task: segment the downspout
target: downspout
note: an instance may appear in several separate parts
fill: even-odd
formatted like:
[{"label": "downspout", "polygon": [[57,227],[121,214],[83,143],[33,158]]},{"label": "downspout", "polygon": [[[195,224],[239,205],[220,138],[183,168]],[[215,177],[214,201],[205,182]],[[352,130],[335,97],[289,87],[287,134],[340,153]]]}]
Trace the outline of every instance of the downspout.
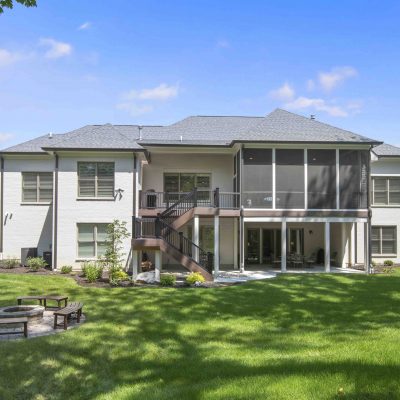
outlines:
[{"label": "downspout", "polygon": [[133,211],[132,215],[135,217],[137,217],[136,212],[136,204],[137,198],[136,193],[137,185],[136,181],[137,167],[137,157],[135,153],[133,153],[133,183],[132,181],[133,187]]},{"label": "downspout", "polygon": [[0,161],[1,165],[1,178],[0,191],[1,189],[0,198],[0,213],[1,217],[0,232],[0,258],[3,259],[3,246],[4,240],[3,242],[4,226],[4,159],[2,156]]},{"label": "downspout", "polygon": [[55,159],[54,182],[54,187],[53,210],[53,255],[52,270],[57,269],[57,261],[58,239],[58,181],[59,161],[59,157],[57,153],[55,153]]}]

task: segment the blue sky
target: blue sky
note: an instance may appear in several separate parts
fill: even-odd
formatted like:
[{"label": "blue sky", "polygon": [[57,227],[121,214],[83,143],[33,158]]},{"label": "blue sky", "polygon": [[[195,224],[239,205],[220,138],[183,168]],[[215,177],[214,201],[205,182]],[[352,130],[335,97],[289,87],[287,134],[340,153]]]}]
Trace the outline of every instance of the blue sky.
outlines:
[{"label": "blue sky", "polygon": [[399,90],[400,86],[400,30],[398,24],[400,2],[396,1],[207,1],[140,1],[38,0],[38,7],[27,9],[18,5],[0,15],[0,148],[49,132],[65,132],[90,123],[149,124],[169,124],[190,115],[265,115],[278,106],[303,115],[316,114],[318,120],[400,146]]}]

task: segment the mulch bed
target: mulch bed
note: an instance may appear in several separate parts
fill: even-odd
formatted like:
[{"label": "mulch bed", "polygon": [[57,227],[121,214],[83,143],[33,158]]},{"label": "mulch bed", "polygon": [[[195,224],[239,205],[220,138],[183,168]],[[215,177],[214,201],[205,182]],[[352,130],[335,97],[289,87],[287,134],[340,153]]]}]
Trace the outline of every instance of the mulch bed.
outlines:
[{"label": "mulch bed", "polygon": [[15,274],[19,274],[48,275],[60,275],[60,273],[58,272],[47,269],[42,268],[37,271],[31,271],[29,268],[21,266],[20,267],[12,268],[0,268],[0,273]]}]

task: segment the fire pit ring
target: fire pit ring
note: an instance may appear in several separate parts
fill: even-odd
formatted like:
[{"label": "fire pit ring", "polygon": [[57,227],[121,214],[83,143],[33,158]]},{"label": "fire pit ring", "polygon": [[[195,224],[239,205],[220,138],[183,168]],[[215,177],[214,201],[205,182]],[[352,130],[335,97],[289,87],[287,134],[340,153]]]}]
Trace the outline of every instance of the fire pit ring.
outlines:
[{"label": "fire pit ring", "polygon": [[27,317],[29,322],[37,322],[42,320],[45,309],[43,306],[37,305],[13,305],[15,306],[0,307],[0,318],[14,318]]}]

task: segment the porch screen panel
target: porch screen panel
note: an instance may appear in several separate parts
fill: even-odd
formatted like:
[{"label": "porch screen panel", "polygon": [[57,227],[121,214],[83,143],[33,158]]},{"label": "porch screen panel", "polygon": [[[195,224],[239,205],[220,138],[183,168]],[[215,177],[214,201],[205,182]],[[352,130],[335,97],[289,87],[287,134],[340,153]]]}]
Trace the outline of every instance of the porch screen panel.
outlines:
[{"label": "porch screen panel", "polygon": [[272,208],[272,149],[243,149],[242,190],[242,205],[246,208]]},{"label": "porch screen panel", "polygon": [[308,208],[313,209],[336,209],[336,150],[308,150]]},{"label": "porch screen panel", "polygon": [[276,208],[281,209],[303,209],[305,205],[304,196],[304,150],[299,150],[276,150]]},{"label": "porch screen panel", "polygon": [[340,150],[339,154],[340,174],[340,209],[363,209],[367,208],[368,198],[368,175],[369,153],[368,151],[349,150]]}]

